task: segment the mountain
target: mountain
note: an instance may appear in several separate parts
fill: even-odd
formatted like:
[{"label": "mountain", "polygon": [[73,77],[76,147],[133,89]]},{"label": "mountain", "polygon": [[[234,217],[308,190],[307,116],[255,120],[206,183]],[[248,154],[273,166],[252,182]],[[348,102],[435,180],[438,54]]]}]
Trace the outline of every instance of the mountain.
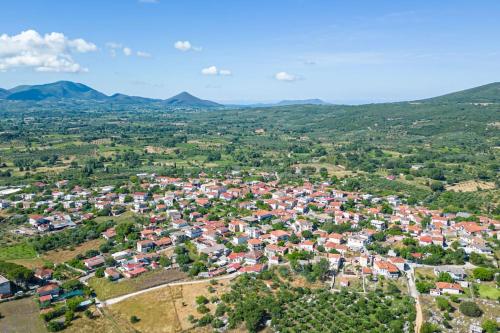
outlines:
[{"label": "mountain", "polygon": [[170,106],[185,107],[219,107],[223,105],[207,100],[203,100],[192,95],[186,92],[181,92],[181,93],[165,100],[164,99],[164,103]]},{"label": "mountain", "polygon": [[223,105],[207,100],[203,100],[192,95],[186,92],[181,93],[165,100],[155,99],[136,96],[131,96],[118,93],[108,96],[86,85],[69,81],[59,81],[57,82],[39,85],[22,85],[8,90],[0,88],[0,99],[30,102],[39,102],[44,101],[55,102],[63,100],[71,102],[72,100],[77,101],[96,101],[123,104],[145,104],[154,103],[174,107],[219,107]]},{"label": "mountain", "polygon": [[83,84],[69,81],[59,81],[57,82],[40,85],[29,85],[16,87],[10,90],[10,93],[7,97],[8,100],[16,100],[27,101],[25,100],[39,101],[49,99],[53,100],[64,99],[89,100],[104,100],[108,98],[106,95]]},{"label": "mountain", "polygon": [[417,102],[425,102],[448,103],[500,103],[500,81],[476,87],[460,91],[451,93],[436,97],[422,100]]},{"label": "mountain", "polygon": [[0,99],[3,99],[7,97],[10,93],[8,90],[0,88]]},{"label": "mountain", "polygon": [[299,105],[326,105],[331,104],[319,99],[306,99],[302,100],[283,100],[275,104],[277,106]]},{"label": "mountain", "polygon": [[[305,99],[303,100],[283,100],[279,102],[275,103],[260,103],[245,105],[242,106],[246,107],[265,107],[284,106],[305,105],[332,105],[320,99]],[[242,105],[237,105],[240,106]]]},{"label": "mountain", "polygon": [[133,104],[142,104],[161,101],[162,100],[155,99],[136,96],[131,96],[119,93],[115,93],[107,99],[112,102],[122,103]]}]

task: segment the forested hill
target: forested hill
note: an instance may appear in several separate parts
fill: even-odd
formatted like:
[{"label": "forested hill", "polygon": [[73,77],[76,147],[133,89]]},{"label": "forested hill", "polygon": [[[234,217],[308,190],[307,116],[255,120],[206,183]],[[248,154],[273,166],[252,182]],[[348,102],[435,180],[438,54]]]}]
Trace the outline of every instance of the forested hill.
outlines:
[{"label": "forested hill", "polygon": [[421,102],[449,103],[500,103],[500,81],[472,88],[428,99],[422,100]]}]

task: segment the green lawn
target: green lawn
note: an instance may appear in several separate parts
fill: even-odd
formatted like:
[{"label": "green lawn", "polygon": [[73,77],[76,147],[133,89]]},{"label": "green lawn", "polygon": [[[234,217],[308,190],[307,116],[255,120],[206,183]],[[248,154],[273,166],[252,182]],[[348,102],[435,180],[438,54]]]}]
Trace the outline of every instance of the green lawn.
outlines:
[{"label": "green lawn", "polygon": [[0,248],[0,260],[6,260],[27,259],[31,259],[36,257],[36,252],[34,248],[30,245],[26,243],[21,243],[16,245]]},{"label": "green lawn", "polygon": [[134,222],[134,213],[130,211],[127,211],[118,216],[100,216],[95,218],[95,221],[99,223],[111,220],[118,224],[130,221],[130,222]]},{"label": "green lawn", "polygon": [[494,300],[496,300],[500,298],[500,289],[498,289],[493,285],[482,284],[478,285],[479,289],[479,293],[481,298],[486,298]]}]

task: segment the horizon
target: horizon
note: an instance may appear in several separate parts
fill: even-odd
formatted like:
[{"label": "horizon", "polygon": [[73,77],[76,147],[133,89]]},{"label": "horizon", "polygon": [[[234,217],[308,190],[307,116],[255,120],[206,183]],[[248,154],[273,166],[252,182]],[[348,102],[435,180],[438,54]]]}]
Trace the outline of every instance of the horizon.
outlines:
[{"label": "horizon", "polygon": [[[497,18],[500,13],[500,3],[486,0],[481,7],[464,1],[444,1],[437,4],[395,4],[386,0],[374,4],[367,1],[357,5],[334,1],[277,1],[269,4],[262,1],[242,4],[224,1],[209,4],[201,1],[179,2],[129,0],[117,6],[90,0],[83,6],[74,3],[44,2],[25,0],[6,5],[0,15],[0,87],[5,88],[26,84],[31,85],[65,80],[82,83],[106,94],[122,93],[127,95],[165,99],[184,91],[201,98],[225,104],[275,103],[284,100],[318,99],[335,104],[358,104],[409,101],[437,96],[498,81],[500,74],[500,45],[491,42],[500,28]],[[23,13],[23,20],[17,20],[15,13]],[[86,19],[92,16],[92,25]]]}]

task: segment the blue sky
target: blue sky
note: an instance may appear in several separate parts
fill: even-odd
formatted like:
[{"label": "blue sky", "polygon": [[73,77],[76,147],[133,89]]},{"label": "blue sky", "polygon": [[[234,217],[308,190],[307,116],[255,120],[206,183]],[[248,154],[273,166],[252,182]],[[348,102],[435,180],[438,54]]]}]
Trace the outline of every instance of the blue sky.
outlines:
[{"label": "blue sky", "polygon": [[167,98],[181,91],[188,91],[200,97],[223,102],[266,102],[286,99],[321,98],[328,101],[350,103],[406,100],[432,96],[500,80],[500,1],[413,1],[255,0],[140,0],[94,1],[17,0],[2,2],[0,14],[0,87],[9,88],[21,84],[45,83],[60,80],[70,80],[84,83],[108,94],[118,92],[149,97]]}]

